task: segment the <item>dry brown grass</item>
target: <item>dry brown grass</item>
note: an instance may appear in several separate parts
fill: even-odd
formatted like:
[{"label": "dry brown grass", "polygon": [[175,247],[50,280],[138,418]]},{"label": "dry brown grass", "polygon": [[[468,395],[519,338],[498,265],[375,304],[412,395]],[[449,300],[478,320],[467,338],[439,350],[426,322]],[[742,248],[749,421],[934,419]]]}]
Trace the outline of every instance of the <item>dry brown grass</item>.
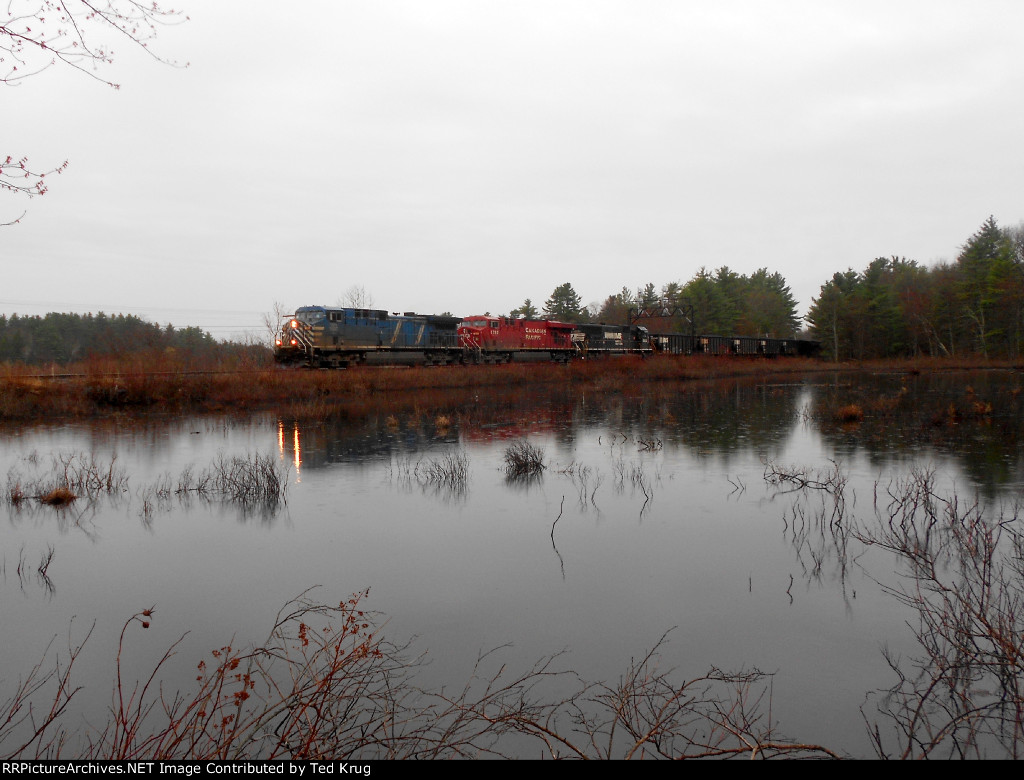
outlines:
[{"label": "dry brown grass", "polygon": [[355,418],[409,409],[414,402],[425,414],[452,416],[459,408],[450,406],[452,392],[557,385],[619,391],[644,383],[750,375],[765,372],[805,372],[816,365],[806,360],[774,361],[696,357],[624,357],[575,362],[565,366],[548,363],[515,363],[497,366],[455,366],[436,368],[363,367],[344,371],[319,371],[272,366],[202,365],[164,353],[103,359],[61,368],[64,378],[31,367],[6,365],[0,368],[0,421],[140,414],[148,411],[187,412],[240,412],[273,409],[295,419]]},{"label": "dry brown grass", "polygon": [[[397,367],[366,366],[344,371],[307,370],[274,366],[201,365],[165,353],[100,360],[61,369],[78,375],[61,379],[31,375],[27,366],[0,366],[0,421],[61,419],[159,412],[181,413],[275,411],[289,418],[311,420],[397,415],[415,409],[430,418],[447,415],[452,420],[465,411],[477,395],[529,387],[555,387],[624,394],[642,388],[645,393],[656,393],[659,386],[681,381],[701,381],[771,375],[782,376],[824,371],[886,370],[913,373],[979,366],[979,360],[949,361],[930,359],[916,361],[835,365],[802,358],[771,359],[699,356],[610,357],[558,365],[550,363],[515,363],[497,366]],[[863,409],[885,413],[882,405],[876,410],[868,400],[859,403]],[[984,406],[968,407],[972,414],[984,414]],[[894,408],[900,399],[887,399]],[[988,360],[986,368],[998,365]]]},{"label": "dry brown grass", "polygon": [[835,413],[835,417],[837,421],[846,423],[859,422],[864,419],[864,409],[858,404],[848,404],[838,408]]},{"label": "dry brown grass", "polygon": [[39,501],[44,504],[52,506],[66,506],[78,499],[77,495],[69,489],[65,487],[57,487],[45,494],[39,496]]}]

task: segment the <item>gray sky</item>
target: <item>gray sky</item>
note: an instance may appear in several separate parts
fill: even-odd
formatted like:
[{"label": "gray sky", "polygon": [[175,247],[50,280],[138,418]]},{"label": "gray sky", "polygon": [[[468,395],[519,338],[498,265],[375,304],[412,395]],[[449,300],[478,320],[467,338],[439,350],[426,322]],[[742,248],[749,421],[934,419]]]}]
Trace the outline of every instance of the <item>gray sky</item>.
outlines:
[{"label": "gray sky", "polygon": [[182,0],[191,21],[162,31],[154,49],[190,67],[168,68],[118,43],[116,64],[103,74],[124,86],[117,92],[81,74],[54,69],[0,92],[3,151],[41,168],[71,161],[44,197],[27,200],[0,192],[0,223],[29,210],[20,225],[0,229],[0,312],[97,311],[136,313],[155,322],[202,326],[221,338],[260,328],[261,313],[315,303],[336,304],[352,285],[364,286],[380,309],[424,312],[505,313],[530,297],[539,308],[557,285],[569,281],[588,304],[622,288],[689,280],[703,266],[748,274],[763,266],[786,277],[803,313],[835,271],[861,270],[876,256],[902,255],[926,264],[951,259],[991,213],[1005,227],[1024,220],[1024,4],[1018,0],[838,1],[488,0],[318,0],[294,5],[252,0]]}]

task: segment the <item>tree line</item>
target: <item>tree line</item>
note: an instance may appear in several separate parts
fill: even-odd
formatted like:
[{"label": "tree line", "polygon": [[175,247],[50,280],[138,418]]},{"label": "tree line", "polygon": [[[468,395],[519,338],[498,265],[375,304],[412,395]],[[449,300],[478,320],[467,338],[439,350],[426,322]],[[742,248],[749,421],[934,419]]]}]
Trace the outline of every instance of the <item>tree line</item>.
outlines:
[{"label": "tree line", "polygon": [[700,334],[714,334],[787,338],[797,336],[801,321],[792,292],[782,275],[762,268],[747,276],[723,266],[712,272],[703,266],[687,283],[670,282],[658,288],[652,281],[634,292],[627,287],[607,296],[601,304],[585,306],[569,281],[556,287],[540,311],[528,298],[509,315],[529,318],[541,316],[572,323],[593,322],[625,324],[638,313],[665,314],[654,318],[659,322],[658,328]]},{"label": "tree line", "polygon": [[851,269],[835,275],[822,286],[807,315],[810,335],[821,342],[825,356],[835,360],[976,354],[985,357],[1019,358],[1024,344],[1024,223],[1014,229],[1001,228],[992,216],[963,245],[956,260],[927,267],[902,257],[876,258],[861,273]]},{"label": "tree line", "polygon": [[165,328],[132,315],[107,315],[101,312],[96,314],[49,313],[43,316],[0,315],[0,362],[21,362],[26,364],[69,363],[95,357],[114,356],[145,351],[165,352],[172,350],[196,357],[218,357],[226,346],[198,327],[173,328],[169,323]]},{"label": "tree line", "polygon": [[691,331],[699,335],[732,335],[780,338],[803,337],[821,342],[825,357],[836,360],[979,354],[984,357],[1019,358],[1024,350],[1024,222],[1015,228],[1003,228],[990,216],[962,247],[955,261],[926,266],[902,257],[875,258],[863,271],[838,272],[822,285],[805,318],[798,316],[795,298],[782,275],[762,268],[747,276],[723,266],[714,271],[701,267],[687,283],[671,282],[657,288],[653,282],[634,291],[626,287],[597,304],[585,306],[570,282],[558,285],[540,309],[527,298],[510,316],[551,318],[569,322],[598,322],[625,324],[638,313],[666,313],[652,321],[659,330]]}]

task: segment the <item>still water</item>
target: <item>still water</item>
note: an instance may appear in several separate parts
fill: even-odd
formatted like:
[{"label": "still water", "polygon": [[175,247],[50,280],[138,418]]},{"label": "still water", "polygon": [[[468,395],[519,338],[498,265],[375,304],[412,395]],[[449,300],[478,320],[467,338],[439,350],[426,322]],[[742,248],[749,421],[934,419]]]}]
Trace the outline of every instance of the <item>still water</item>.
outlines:
[{"label": "still water", "polygon": [[[78,664],[80,692],[70,726],[97,727],[106,720],[120,628],[130,615],[155,606],[149,630],[131,632],[123,660],[127,674],[143,675],[180,636],[166,684],[187,687],[197,661],[213,648],[261,641],[284,603],[311,587],[327,603],[370,588],[366,606],[387,616],[386,634],[427,654],[421,684],[460,687],[480,653],[501,646],[500,660],[524,670],[540,657],[565,650],[564,661],[588,680],[614,680],[669,632],[660,653],[681,680],[712,668],[773,672],[771,716],[786,736],[858,756],[871,755],[861,708],[867,693],[894,684],[881,650],[910,654],[915,650],[906,612],[877,584],[892,579],[894,562],[878,550],[839,551],[826,533],[806,533],[812,513],[834,511],[834,497],[826,491],[796,491],[764,479],[773,467],[847,479],[844,512],[868,515],[884,487],[915,469],[933,469],[939,486],[993,504],[1017,499],[1024,484],[1017,373],[817,377],[783,382],[734,381],[709,387],[664,386],[648,393],[591,396],[555,393],[499,400],[475,397],[460,414],[383,417],[365,422],[297,422],[269,414],[243,420],[216,418],[105,422],[8,430],[0,436],[0,466],[7,477],[0,538],[1,701],[48,647],[64,653],[94,628]],[[183,498],[172,491],[185,472],[200,473],[219,460],[268,457],[288,480],[284,502],[268,507],[217,496]],[[116,488],[62,509],[8,499],[11,484],[36,485],[84,461],[118,475]],[[507,478],[504,457],[511,443],[524,440],[543,452],[545,470],[532,480]],[[464,480],[432,480],[429,468],[455,457],[466,467]],[[837,400],[865,408],[864,420],[839,423],[830,412]]]}]

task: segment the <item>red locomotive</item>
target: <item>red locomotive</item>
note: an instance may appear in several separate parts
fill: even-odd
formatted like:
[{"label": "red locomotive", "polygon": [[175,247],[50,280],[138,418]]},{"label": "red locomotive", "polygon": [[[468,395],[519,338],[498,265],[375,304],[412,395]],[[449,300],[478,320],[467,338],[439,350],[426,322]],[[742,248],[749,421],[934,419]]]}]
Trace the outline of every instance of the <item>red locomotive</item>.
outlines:
[{"label": "red locomotive", "polygon": [[468,361],[490,363],[511,362],[514,355],[525,353],[544,353],[557,362],[568,362],[576,352],[572,337],[574,325],[552,320],[520,319],[498,316],[481,315],[464,318],[458,329],[460,343],[467,352]]}]

